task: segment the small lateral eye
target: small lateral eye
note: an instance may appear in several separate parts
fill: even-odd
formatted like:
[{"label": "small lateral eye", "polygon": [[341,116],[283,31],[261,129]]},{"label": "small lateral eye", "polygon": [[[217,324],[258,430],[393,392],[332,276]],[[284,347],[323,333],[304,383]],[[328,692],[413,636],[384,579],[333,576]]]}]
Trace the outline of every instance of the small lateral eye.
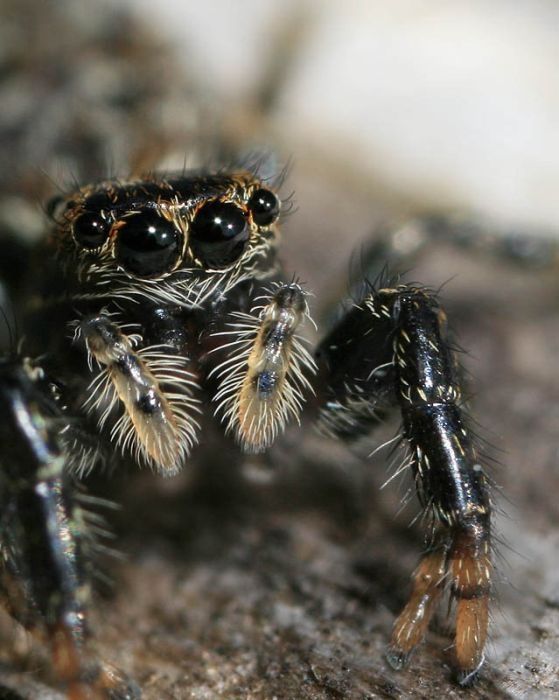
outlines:
[{"label": "small lateral eye", "polygon": [[117,233],[115,248],[115,256],[117,261],[126,271],[142,277],[157,277],[174,269],[181,255],[182,247],[182,235],[173,224],[160,216],[154,210],[132,214],[120,220],[116,225]]},{"label": "small lateral eye", "polygon": [[74,238],[80,246],[89,250],[93,250],[102,246],[107,239],[110,229],[110,224],[97,213],[83,212],[72,224],[72,230]]},{"label": "small lateral eye", "polygon": [[268,190],[262,188],[256,190],[248,202],[248,206],[251,211],[254,222],[260,226],[267,226],[273,223],[278,218],[280,210],[280,204],[279,200],[274,193]]},{"label": "small lateral eye", "polygon": [[246,213],[235,204],[216,201],[212,201],[202,206],[196,214],[190,229],[190,245],[194,256],[210,267],[222,267],[232,263],[240,257],[245,249],[249,238],[249,229]]}]

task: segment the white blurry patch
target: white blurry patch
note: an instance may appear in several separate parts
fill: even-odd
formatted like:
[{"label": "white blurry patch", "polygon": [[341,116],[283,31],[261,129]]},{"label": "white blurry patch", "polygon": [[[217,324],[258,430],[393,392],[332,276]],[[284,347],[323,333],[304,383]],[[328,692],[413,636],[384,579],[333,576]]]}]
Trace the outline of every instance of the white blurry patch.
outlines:
[{"label": "white blurry patch", "polygon": [[538,0],[521,4],[498,0],[350,0],[346,2],[286,1],[185,3],[180,0],[161,0],[156,6],[147,0],[124,0],[160,22],[182,51],[188,66],[211,91],[231,101],[246,99],[258,85],[275,30],[291,16],[307,25],[300,52],[291,68],[273,120],[282,140],[299,159],[316,153],[349,165],[407,197],[428,204],[449,204],[467,207],[514,222],[553,226],[559,224],[559,202],[554,192],[559,173],[559,83],[556,79],[558,52],[555,29],[559,18],[559,7],[554,0]]}]

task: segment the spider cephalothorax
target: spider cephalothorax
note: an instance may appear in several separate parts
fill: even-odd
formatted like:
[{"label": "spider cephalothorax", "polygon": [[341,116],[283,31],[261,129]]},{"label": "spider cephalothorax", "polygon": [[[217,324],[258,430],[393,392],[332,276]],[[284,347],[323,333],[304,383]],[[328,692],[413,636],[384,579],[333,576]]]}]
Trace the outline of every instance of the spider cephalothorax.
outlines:
[{"label": "spider cephalothorax", "polygon": [[[50,207],[56,228],[50,242],[52,275],[59,277],[57,296],[48,303],[73,328],[74,358],[78,366],[85,349],[88,369],[99,369],[93,380],[83,386],[73,402],[126,455],[132,453],[136,462],[145,462],[169,476],[181,468],[193,445],[198,441],[200,407],[205,379],[216,384],[213,399],[229,430],[247,451],[258,452],[268,447],[290,418],[297,418],[304,400],[302,390],[310,388],[302,367],[312,372],[314,363],[295,335],[308,313],[306,296],[300,285],[263,281],[278,273],[275,258],[281,199],[254,175],[244,170],[227,173],[186,172],[178,176],[155,176],[125,183],[109,182],[85,187],[59,200]],[[223,312],[234,301],[229,314]],[[63,345],[56,353],[67,353]]]},{"label": "spider cephalothorax", "polygon": [[198,305],[217,291],[223,296],[238,283],[270,272],[277,236],[276,222],[280,213],[280,199],[249,172],[240,171],[213,175],[201,172],[167,177],[161,176],[128,182],[106,182],[84,188],[61,199],[52,208],[57,225],[55,239],[62,263],[76,272],[81,291],[102,297],[110,288],[110,293],[191,307]]},{"label": "spider cephalothorax", "polygon": [[[56,201],[50,209],[55,229],[37,258],[40,264],[30,276],[30,302],[26,319],[27,347],[40,358],[40,379],[18,371],[18,358],[0,378],[0,392],[5,393],[5,420],[18,433],[12,460],[27,460],[24,484],[8,480],[4,495],[13,528],[38,535],[39,548],[8,553],[4,575],[7,581],[18,568],[25,573],[27,595],[11,602],[12,613],[27,626],[45,625],[56,655],[62,650],[69,663],[58,665],[75,698],[88,697],[89,690],[118,697],[118,684],[129,694],[131,686],[98,668],[93,677],[83,649],[85,602],[77,593],[78,549],[62,541],[84,539],[79,526],[67,527],[75,519],[67,475],[92,469],[101,453],[112,463],[147,464],[165,476],[183,469],[205,426],[217,419],[245,454],[265,451],[289,423],[299,421],[306,400],[313,395],[314,417],[330,439],[347,441],[372,431],[387,411],[401,412],[406,456],[401,468],[412,471],[422,506],[431,524],[427,549],[413,577],[412,596],[395,624],[388,659],[395,668],[403,665],[425,634],[435,607],[447,588],[456,607],[454,665],[461,684],[471,683],[483,661],[491,578],[490,503],[485,472],[462,405],[460,375],[446,329],[446,317],[435,294],[420,286],[403,284],[365,285],[365,292],[320,343],[316,365],[301,336],[309,316],[307,294],[299,282],[285,281],[275,261],[280,201],[274,190],[247,171],[231,172],[185,172],[177,176],[153,175],[143,180],[113,181],[87,186]],[[32,514],[15,495],[18,490],[28,495],[44,490],[61,522]],[[41,548],[57,552],[45,583]],[[79,623],[65,612],[80,609]],[[14,465],[1,465],[8,477]]]}]

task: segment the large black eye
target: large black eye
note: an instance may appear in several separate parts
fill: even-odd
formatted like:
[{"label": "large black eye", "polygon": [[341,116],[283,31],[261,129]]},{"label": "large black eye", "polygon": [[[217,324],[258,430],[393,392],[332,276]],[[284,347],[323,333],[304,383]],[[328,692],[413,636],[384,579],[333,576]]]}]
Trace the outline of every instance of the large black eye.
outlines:
[{"label": "large black eye", "polygon": [[155,212],[148,211],[130,215],[119,222],[115,250],[116,260],[126,271],[144,277],[154,277],[170,271],[174,268],[181,254],[182,242],[182,236],[172,223],[161,217]]},{"label": "large black eye", "polygon": [[271,191],[264,189],[257,189],[254,193],[248,203],[249,209],[251,210],[253,219],[256,224],[260,226],[268,226],[278,218],[280,210],[280,203],[277,197]]},{"label": "large black eye", "polygon": [[198,211],[191,225],[190,236],[190,244],[193,254],[211,268],[225,266],[237,260],[245,249],[249,238],[249,230],[246,213],[235,204],[213,201],[202,206]]},{"label": "large black eye", "polygon": [[100,214],[96,213],[84,212],[73,222],[72,227],[73,234],[76,241],[79,245],[89,250],[93,250],[103,245],[107,238],[110,230],[110,224]]}]

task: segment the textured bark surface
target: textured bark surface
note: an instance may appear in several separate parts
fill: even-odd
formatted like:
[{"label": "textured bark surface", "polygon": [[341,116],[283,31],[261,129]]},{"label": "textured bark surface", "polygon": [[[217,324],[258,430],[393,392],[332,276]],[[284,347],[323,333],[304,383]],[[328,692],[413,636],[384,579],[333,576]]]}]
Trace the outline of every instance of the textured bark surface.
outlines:
[{"label": "textured bark surface", "polygon": [[[500,463],[492,469],[497,485],[498,577],[487,662],[477,687],[461,691],[449,681],[448,648],[452,642],[442,618],[404,672],[390,670],[382,657],[394,617],[405,601],[411,574],[423,545],[420,524],[409,525],[416,512],[415,500],[399,514],[402,491],[395,482],[380,490],[387,477],[385,453],[366,457],[378,443],[394,434],[396,422],[353,451],[315,435],[310,424],[290,431],[264,458],[243,459],[210,429],[188,473],[166,482],[147,472],[97,476],[90,488],[122,504],[120,512],[107,514],[126,560],[105,563],[102,570],[114,579],[98,597],[93,620],[100,655],[130,673],[142,687],[145,700],[236,698],[271,700],[351,698],[543,698],[559,694],[559,539],[557,497],[559,490],[559,382],[556,365],[559,346],[559,285],[553,273],[511,269],[504,264],[474,258],[449,246],[431,252],[414,267],[413,278],[434,287],[449,281],[442,296],[461,345],[470,352],[462,360],[472,375],[472,410]],[[365,240],[380,212],[399,213],[407,204],[384,201],[354,175],[348,188],[347,169],[302,161],[288,184],[296,190],[299,210],[285,226],[285,267],[297,272],[315,293],[314,310],[345,290],[349,255]],[[1,698],[55,698],[44,653],[4,619],[0,670]]]}]

